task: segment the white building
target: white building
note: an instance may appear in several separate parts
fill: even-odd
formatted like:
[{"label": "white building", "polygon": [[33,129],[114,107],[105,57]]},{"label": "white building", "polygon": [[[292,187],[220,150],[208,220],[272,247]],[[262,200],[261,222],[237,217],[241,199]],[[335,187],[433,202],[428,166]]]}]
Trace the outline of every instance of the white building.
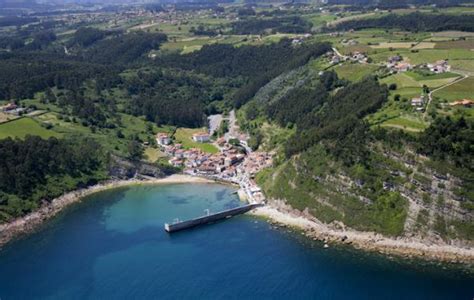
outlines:
[{"label": "white building", "polygon": [[171,142],[171,140],[169,136],[165,133],[158,133],[156,136],[156,138],[157,144],[162,146],[169,145]]},{"label": "white building", "polygon": [[411,103],[412,106],[423,106],[424,102],[424,97],[422,96],[420,97],[412,98]]},{"label": "white building", "polygon": [[194,133],[192,137],[193,141],[202,143],[207,142],[210,140],[210,135],[207,133],[196,133],[195,135]]},{"label": "white building", "polygon": [[440,60],[432,64],[427,64],[427,68],[431,71],[435,73],[440,73],[449,72],[451,67],[446,60]]}]

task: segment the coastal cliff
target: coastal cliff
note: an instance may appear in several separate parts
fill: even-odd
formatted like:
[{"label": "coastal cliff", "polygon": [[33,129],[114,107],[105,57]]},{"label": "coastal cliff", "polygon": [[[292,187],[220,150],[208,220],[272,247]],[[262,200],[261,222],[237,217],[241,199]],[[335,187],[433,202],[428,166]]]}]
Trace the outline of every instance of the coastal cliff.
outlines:
[{"label": "coastal cliff", "polygon": [[474,244],[472,232],[473,220],[473,212],[460,192],[464,186],[464,180],[453,173],[440,173],[439,168],[435,169],[427,158],[408,152],[404,154],[387,152],[379,158],[377,173],[363,179],[351,170],[343,167],[321,151],[313,151],[294,158],[275,168],[266,170],[257,176],[257,180],[267,196],[268,206],[258,212],[279,222],[303,228],[309,237],[328,242],[347,243],[359,248],[406,256],[414,256],[443,261],[474,262]]}]

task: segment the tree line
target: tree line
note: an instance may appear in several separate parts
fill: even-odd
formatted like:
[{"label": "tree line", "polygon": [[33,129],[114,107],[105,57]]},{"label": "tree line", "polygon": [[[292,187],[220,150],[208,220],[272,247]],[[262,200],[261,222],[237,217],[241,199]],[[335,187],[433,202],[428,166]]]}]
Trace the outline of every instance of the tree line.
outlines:
[{"label": "tree line", "polygon": [[376,18],[371,18],[355,20],[351,20],[340,23],[334,27],[326,28],[326,30],[348,30],[352,29],[357,30],[369,28],[382,28],[387,29],[398,28],[407,31],[415,32],[420,31],[437,31],[452,30],[467,31],[471,32],[474,31],[474,23],[472,20],[472,15],[464,14],[432,14],[416,12],[402,15],[396,14],[391,14]]},{"label": "tree line", "polygon": [[36,136],[28,136],[23,140],[7,138],[0,141],[0,152],[2,156],[0,163],[0,220],[4,221],[10,218],[22,215],[31,211],[41,205],[41,201],[49,200],[69,190],[94,183],[104,178],[105,163],[107,158],[99,144],[91,139],[82,139],[72,138],[64,139],[50,138],[46,140]]}]

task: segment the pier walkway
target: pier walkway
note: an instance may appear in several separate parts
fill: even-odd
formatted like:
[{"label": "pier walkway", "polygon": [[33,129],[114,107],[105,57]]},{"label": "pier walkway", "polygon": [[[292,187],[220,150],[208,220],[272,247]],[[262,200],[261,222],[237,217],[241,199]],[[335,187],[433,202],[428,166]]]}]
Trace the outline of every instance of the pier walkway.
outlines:
[{"label": "pier walkway", "polygon": [[224,219],[237,215],[245,213],[257,207],[263,206],[263,204],[257,204],[249,204],[230,209],[215,213],[210,214],[200,217],[184,221],[180,221],[169,224],[165,223],[164,227],[167,232],[170,233],[190,228]]}]

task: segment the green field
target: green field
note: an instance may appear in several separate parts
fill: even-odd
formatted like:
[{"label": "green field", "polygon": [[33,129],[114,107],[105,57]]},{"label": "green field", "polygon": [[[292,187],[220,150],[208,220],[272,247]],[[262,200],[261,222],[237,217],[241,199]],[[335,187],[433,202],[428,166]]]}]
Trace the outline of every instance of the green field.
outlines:
[{"label": "green field", "polygon": [[380,125],[383,127],[389,127],[401,129],[408,131],[417,132],[421,131],[427,128],[428,124],[424,123],[421,119],[422,118],[417,118],[412,116],[402,115],[402,116],[387,120]]},{"label": "green field", "polygon": [[147,161],[152,163],[156,162],[159,158],[166,157],[166,154],[165,154],[158,149],[156,148],[151,147],[147,147],[146,149],[145,147],[145,157]]},{"label": "green field", "polygon": [[334,68],[339,77],[352,81],[358,81],[367,76],[372,74],[381,67],[369,64],[350,63],[346,64],[339,65]]},{"label": "green field", "polygon": [[61,137],[62,135],[52,130],[49,130],[43,127],[36,121],[28,117],[24,117],[16,120],[1,124],[0,125],[0,139],[9,137],[16,138],[14,137],[23,138],[28,135],[35,135],[39,136],[43,138],[56,137]]},{"label": "green field", "polygon": [[450,101],[460,100],[465,98],[470,99],[474,99],[474,77],[469,77],[435,92],[432,94],[436,97]]},{"label": "green field", "polygon": [[313,14],[309,15],[303,17],[314,25],[312,26],[314,27],[321,27],[325,25],[329,22],[334,21],[336,18],[336,16],[329,14]]},{"label": "green field", "polygon": [[[53,125],[52,131],[62,135],[78,134],[94,138],[108,150],[114,152],[118,151],[125,154],[131,137],[136,135],[143,141],[148,141],[154,138],[154,134],[158,132],[165,132],[170,133],[173,131],[173,127],[159,127],[154,124],[133,116],[124,114],[121,114],[121,119],[122,125],[116,129],[97,128],[95,132],[92,132],[90,128],[77,123],[60,119],[58,113],[51,112],[35,117],[38,121],[48,123]],[[124,138],[118,138],[117,135],[119,131],[124,135]],[[151,131],[149,131],[151,125]]]},{"label": "green field", "polygon": [[447,41],[443,41],[437,42],[435,48],[438,49],[474,49],[474,39],[469,39],[465,40]]},{"label": "green field", "polygon": [[200,149],[205,152],[213,154],[218,152],[218,149],[213,145],[209,143],[198,143],[193,141],[192,139],[192,135],[196,133],[208,131],[204,128],[198,129],[182,128],[178,128],[175,133],[174,135],[175,141],[175,143],[179,143],[182,144],[185,149],[196,148]]},{"label": "green field", "polygon": [[452,73],[438,74],[430,76],[424,76],[417,73],[411,72],[405,72],[392,75],[382,79],[381,83],[389,84],[393,83],[397,84],[397,87],[401,89],[408,88],[423,87],[424,84],[430,88],[436,88],[442,86],[451,82],[460,76]]}]

